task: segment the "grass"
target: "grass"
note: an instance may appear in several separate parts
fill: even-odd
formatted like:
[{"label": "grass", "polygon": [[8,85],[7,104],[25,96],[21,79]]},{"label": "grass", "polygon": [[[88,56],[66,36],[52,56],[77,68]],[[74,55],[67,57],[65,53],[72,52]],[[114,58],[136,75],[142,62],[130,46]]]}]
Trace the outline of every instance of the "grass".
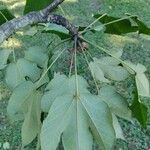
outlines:
[{"label": "grass", "polygon": [[[10,149],[13,150],[20,150],[21,148],[21,122],[19,122],[11,123],[7,115],[6,109],[8,102],[9,97],[11,93],[8,89],[4,82],[3,74],[4,73],[0,72],[0,145],[1,145],[5,142],[9,142],[10,144]],[[132,124],[124,120],[120,119],[119,120],[123,129],[126,140],[127,141],[118,140],[116,141],[115,150],[149,150],[150,146],[150,114],[149,112],[149,117],[148,126],[147,130],[142,129],[138,122],[135,119],[134,124]],[[124,49],[124,53],[123,58],[127,58],[134,62],[139,62],[143,64],[147,67],[147,72],[146,72],[149,79],[150,79],[150,47],[149,45],[150,41],[150,37],[145,35],[143,35],[137,36],[137,34],[133,34],[129,35],[131,39],[134,39],[134,42],[129,42],[125,43]],[[38,33],[33,37],[18,35],[14,36],[12,40],[14,41],[13,46],[10,41],[2,45],[1,48],[6,47],[14,47],[16,51],[21,51],[28,47],[36,45],[40,46],[44,48],[53,40],[49,35],[48,33]],[[22,12],[22,8],[24,4],[24,1],[20,2],[19,0],[2,0],[2,2],[6,3],[9,8],[17,15],[19,16]],[[130,88],[130,80],[126,80],[124,86],[120,83],[117,83],[116,86],[118,89],[118,91],[124,95],[130,100],[130,98],[128,94],[127,93],[131,93]],[[144,103],[146,103],[150,110],[150,101],[147,99],[143,99]],[[35,150],[32,147],[27,149],[28,150]],[[97,55],[96,50],[93,55]],[[0,150],[3,150],[2,146],[0,146]],[[95,146],[95,149],[97,149],[97,146]],[[128,90],[126,93],[126,88]]]}]

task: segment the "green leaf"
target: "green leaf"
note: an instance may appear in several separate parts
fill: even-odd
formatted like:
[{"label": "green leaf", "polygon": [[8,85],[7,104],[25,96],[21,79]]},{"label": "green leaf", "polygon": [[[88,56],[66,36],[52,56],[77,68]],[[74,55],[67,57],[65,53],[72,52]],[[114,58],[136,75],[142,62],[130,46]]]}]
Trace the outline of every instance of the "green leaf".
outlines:
[{"label": "green leaf", "polygon": [[60,140],[60,137],[62,133],[65,129],[70,119],[72,112],[73,114],[73,108],[75,100],[73,103],[73,97],[70,95],[66,95],[68,96],[57,97],[55,100],[55,101],[51,107],[51,108],[47,117],[44,121],[43,124],[41,132],[41,146],[42,150],[46,150],[50,148],[52,150],[56,150],[57,147]]},{"label": "green leaf", "polygon": [[[41,79],[39,79],[35,84],[37,89],[40,89],[42,86],[47,84],[48,82],[49,84],[50,78],[48,74],[47,74]],[[45,72],[45,70],[42,71]],[[40,82],[38,81],[40,80]]]},{"label": "green leaf", "polygon": [[0,70],[4,69],[7,65],[7,60],[11,52],[11,50],[4,49],[0,51]]},{"label": "green leaf", "polygon": [[136,65],[131,62],[132,61],[125,61],[127,60],[124,61],[126,65],[125,66],[131,74],[138,73],[138,74],[143,73],[147,70],[146,69],[145,66],[139,63]]},{"label": "green leaf", "polygon": [[139,33],[147,34],[150,35],[150,27],[149,27],[137,17],[135,17],[131,18],[135,21],[133,22],[136,22],[138,26],[138,29]]},{"label": "green leaf", "polygon": [[[41,102],[41,107],[44,112],[48,112],[51,106],[51,105],[55,99],[56,97],[66,94],[73,94],[76,88],[76,84],[75,86],[76,80],[75,82],[75,77],[73,76],[69,78],[68,77],[64,75],[61,75],[58,73],[54,75],[54,79],[52,79],[50,83],[47,85],[45,94],[43,96]],[[79,88],[82,92],[86,93],[90,93],[89,92],[85,87],[88,87],[88,85],[86,81],[81,77],[79,75],[78,80],[79,84],[80,82],[79,87]]]},{"label": "green leaf", "polygon": [[42,32],[47,33],[49,33],[57,35],[63,40],[69,38],[70,37],[69,32],[66,28],[60,25],[58,25],[51,23],[44,24],[46,23],[40,25],[44,25],[46,27],[44,27]]},{"label": "green leaf", "polygon": [[[55,97],[51,105],[47,118],[44,120],[41,132],[41,145],[43,150],[47,150],[49,147],[53,150],[57,148],[59,142],[62,134],[63,143],[65,150],[73,149],[72,150],[80,149],[79,150],[89,149],[87,150],[91,150],[93,140],[92,135],[89,129],[90,127],[95,139],[99,144],[102,149],[106,150],[110,150],[114,144],[115,138],[115,132],[113,127],[112,116],[108,106],[105,102],[104,102],[97,96],[90,94],[87,89],[87,83],[82,77],[78,76],[77,77],[79,85],[78,94],[76,92],[76,83],[75,76],[72,76],[69,78],[63,75],[56,74],[54,78],[50,83],[47,88],[51,91],[55,88],[57,89],[56,92],[59,93],[59,91],[65,91],[65,93],[59,95],[59,94]],[[54,96],[50,93],[49,98]]]},{"label": "green leaf", "polygon": [[[117,49],[115,48],[110,50],[110,53],[114,56],[118,58],[122,58],[121,57],[123,53],[123,47],[118,47]],[[124,39],[121,39],[121,37],[117,37],[116,35],[116,38],[120,38],[121,41],[122,40]],[[115,40],[115,39],[114,38],[114,40]],[[118,42],[118,44],[119,44],[119,43]],[[113,59],[113,61],[114,61],[114,60]],[[118,62],[118,61],[117,60],[117,62]]]},{"label": "green leaf", "polygon": [[6,77],[5,77],[7,85],[12,89],[13,89],[22,82],[25,81],[25,77],[28,77],[34,82],[39,79],[41,72],[41,71],[37,66],[36,64],[32,63],[27,60],[23,58],[19,59],[16,63],[13,63],[9,64],[7,68],[6,69]]},{"label": "green leaf", "polygon": [[[121,34],[125,33],[134,32],[138,30],[139,29],[135,26],[132,26],[131,22],[129,21],[131,20],[125,19],[111,24],[106,25],[105,28],[106,26],[105,31],[105,33],[116,34],[120,35]],[[99,20],[102,24],[106,24],[110,22],[115,21],[121,18],[113,17],[107,15],[105,16]],[[93,17],[98,18],[101,16],[103,16],[98,14]]]},{"label": "green leaf", "polygon": [[[137,18],[139,17],[131,17],[130,19],[126,19],[115,17],[109,16],[107,15],[103,17],[99,20],[102,24],[106,24],[105,27],[105,33],[116,34],[120,35],[123,34],[133,32],[139,31],[137,32],[147,34],[149,35],[150,33],[150,28],[149,28],[142,22]],[[93,17],[98,18],[103,15],[98,14]],[[109,22],[115,22],[110,24],[109,23]],[[134,26],[133,24],[132,22],[134,22]],[[116,20],[121,20],[119,21]]]},{"label": "green leaf", "polygon": [[8,21],[8,20],[12,20],[14,17],[9,11],[6,7],[2,6],[0,6],[0,25],[1,25]]},{"label": "green leaf", "polygon": [[109,107],[112,113],[113,121],[113,126],[115,130],[116,136],[116,138],[119,138],[124,140],[123,132],[116,116],[118,116],[128,120],[131,121],[132,117],[131,116],[131,110],[129,108],[128,103],[120,94],[116,92],[115,88],[112,86],[106,85],[108,86],[105,86],[100,89],[99,96]]},{"label": "green leaf", "polygon": [[104,57],[104,58],[97,60],[99,59],[95,59],[95,60],[99,65],[103,71],[106,77],[112,79],[110,80],[120,81],[125,80],[128,76],[129,75],[125,68],[124,68],[121,66],[118,65],[121,64],[114,59],[115,58],[109,57]]},{"label": "green leaf", "polygon": [[30,47],[26,52],[25,50],[25,58],[30,61],[37,64],[39,66],[43,68],[47,66],[48,60],[48,55],[42,50],[43,49],[37,46],[32,46],[34,47]]},{"label": "green leaf", "polygon": [[26,6],[25,4],[24,14],[26,14],[30,12],[40,10],[44,8],[50,4],[53,0],[43,0],[45,1],[41,0],[26,0]]},{"label": "green leaf", "polygon": [[47,31],[58,32],[64,34],[69,34],[69,31],[64,27],[63,26],[51,23],[47,23],[46,25],[45,23],[45,28],[43,30]]},{"label": "green leaf", "polygon": [[65,150],[75,149],[88,150],[92,150],[93,140],[93,138],[89,131],[89,125],[88,127],[89,122],[88,117],[85,111],[82,106],[81,102],[77,100],[75,100],[75,104],[76,103],[74,108],[73,113],[71,117],[71,121],[70,122],[64,131],[62,137],[63,145]]},{"label": "green leaf", "polygon": [[[100,59],[94,58],[94,62],[93,62],[91,67],[92,71],[95,76],[96,79],[105,82],[103,81],[107,82],[105,81],[109,82],[104,78],[105,75],[105,77],[112,80],[119,81],[125,80],[128,76],[129,75],[125,68],[124,68],[121,66],[119,66],[120,63],[113,58],[111,57],[104,57]],[[97,71],[98,69],[98,73]],[[104,74],[104,76],[102,75]]]},{"label": "green leaf", "polygon": [[108,65],[110,64],[114,66],[119,65],[120,62],[114,58],[112,57],[108,57],[110,56],[106,57],[102,57],[101,59],[97,59],[95,58],[93,59],[99,63],[105,64]]},{"label": "green leaf", "polygon": [[95,139],[99,145],[101,149],[107,150],[111,150],[112,146],[113,147],[115,140],[115,134],[114,129],[112,124],[112,120],[111,113],[107,105],[100,99],[96,96],[94,96],[90,94],[82,94],[80,100],[81,98],[81,102],[85,109],[89,117],[90,121],[90,127]]},{"label": "green leaf", "polygon": [[135,78],[136,78],[136,83],[138,91],[138,94],[145,97],[150,97],[150,86],[149,81],[144,73],[140,73],[142,74],[137,74]]},{"label": "green leaf", "polygon": [[18,119],[18,115],[20,119],[20,115],[22,120],[22,117],[23,113],[27,111],[27,105],[25,105],[29,102],[27,102],[30,96],[33,95],[34,90],[34,86],[32,82],[28,81],[25,81],[15,88],[9,100],[8,106],[7,109],[8,114],[12,120]]},{"label": "green leaf", "polygon": [[105,78],[104,73],[100,67],[99,66],[99,65],[93,62],[90,62],[89,66],[93,76],[96,78],[94,79],[100,80],[98,81],[109,83],[110,81],[109,80]]},{"label": "green leaf", "polygon": [[[47,112],[48,112],[51,106],[51,105],[57,96],[58,96],[66,92],[66,89],[64,88],[62,88],[63,82],[66,81],[67,77],[65,75],[61,75],[58,73],[56,74],[54,74],[54,79],[52,79],[50,83],[47,85],[46,90],[46,91],[43,96],[41,101],[41,105],[42,111]],[[60,86],[59,91],[57,88]]]},{"label": "green leaf", "polygon": [[40,132],[41,122],[40,120],[41,116],[41,111],[40,107],[41,95],[39,92],[37,92],[32,95],[29,97],[28,107],[28,110],[26,114],[25,115],[25,119],[22,126],[22,133],[21,131],[22,139],[22,147],[23,147],[31,143],[36,137],[39,133]]},{"label": "green leaf", "polygon": [[147,124],[147,120],[148,116],[147,117],[148,111],[148,109],[145,104],[142,103],[138,95],[138,94],[137,87],[134,93],[134,97],[132,105],[131,104],[130,108],[132,111],[133,116],[137,119],[144,128],[146,128]]},{"label": "green leaf", "polygon": [[114,114],[125,119],[130,120],[131,120],[131,112],[129,108],[127,100],[124,98],[118,93],[116,91],[114,87],[107,85],[109,86],[105,86],[100,89],[99,96],[103,101],[107,103],[111,110],[113,114]]},{"label": "green leaf", "polygon": [[100,31],[104,30],[105,27],[102,25],[98,25],[100,26],[95,26],[93,29],[96,31]]}]

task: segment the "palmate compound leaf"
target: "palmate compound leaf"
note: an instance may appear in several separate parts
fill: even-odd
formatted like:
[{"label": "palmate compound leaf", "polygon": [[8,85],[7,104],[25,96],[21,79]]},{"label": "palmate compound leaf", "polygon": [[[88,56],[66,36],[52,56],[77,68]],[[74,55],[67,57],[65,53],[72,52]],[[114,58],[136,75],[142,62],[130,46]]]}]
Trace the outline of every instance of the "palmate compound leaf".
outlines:
[{"label": "palmate compound leaf", "polygon": [[136,73],[135,77],[137,89],[138,90],[138,94],[141,96],[148,97],[150,97],[150,86],[149,81],[145,74],[146,69],[144,65],[138,63],[137,65],[136,65],[129,61],[125,61],[125,62],[129,67],[126,66],[130,73],[134,73],[134,72]]},{"label": "palmate compound leaf", "polygon": [[[101,149],[107,150],[111,149],[114,143],[115,139],[115,132],[113,127],[112,116],[109,108],[107,104],[101,100],[98,96],[90,94],[87,88],[88,84],[86,82],[82,77],[78,76],[79,90],[78,88],[79,93],[76,96],[76,85],[75,76],[68,78],[63,75],[56,74],[54,78],[50,83],[47,88],[49,92],[53,91],[51,96],[51,94],[46,98],[42,101],[47,101],[46,104],[51,106],[48,107],[49,111],[47,118],[44,120],[41,132],[41,142],[42,150],[56,150],[62,135],[62,139],[65,150],[92,150],[92,145],[93,141],[92,134],[95,139],[100,146]],[[51,102],[52,97],[53,99]],[[53,97],[54,94],[54,99]],[[49,97],[49,102],[48,100]]]},{"label": "palmate compound leaf", "polygon": [[37,46],[32,46],[34,47],[30,47],[26,52],[25,50],[25,58],[30,61],[37,64],[39,66],[43,68],[45,68],[47,66],[48,60],[48,56],[45,52],[45,51],[42,50],[44,49]]},{"label": "palmate compound leaf", "polygon": [[92,73],[96,79],[102,82],[109,82],[108,78],[109,79],[116,81],[121,81],[126,79],[129,75],[128,71],[123,67],[118,65],[121,64],[113,58],[111,57],[104,57],[100,59],[94,58],[94,61],[89,63],[90,68],[92,72]]},{"label": "palmate compound leaf", "polygon": [[12,89],[13,89],[22,82],[25,81],[25,77],[30,77],[28,78],[34,82],[39,79],[41,72],[41,71],[37,66],[37,65],[23,58],[19,58],[21,59],[18,59],[16,63],[12,63],[7,66],[6,71],[6,75],[5,79],[8,86]]},{"label": "palmate compound leaf", "polygon": [[12,51],[7,49],[4,49],[0,51],[0,70],[5,68],[7,65],[7,60],[9,56]]}]

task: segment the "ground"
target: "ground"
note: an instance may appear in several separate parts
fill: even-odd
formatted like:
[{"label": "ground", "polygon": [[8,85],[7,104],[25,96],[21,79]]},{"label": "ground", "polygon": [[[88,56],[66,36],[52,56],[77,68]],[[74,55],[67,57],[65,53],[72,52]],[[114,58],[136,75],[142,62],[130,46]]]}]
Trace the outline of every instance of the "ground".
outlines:
[{"label": "ground", "polygon": [[[8,89],[4,82],[3,75],[2,71],[1,73],[0,71],[0,150],[3,150],[2,146],[4,142],[9,142],[10,144],[10,149],[13,150],[20,150],[21,148],[21,138],[20,134],[21,130],[21,122],[19,122],[11,123],[7,115],[6,109],[9,97],[11,93]],[[135,119],[134,124],[132,124],[124,120],[120,119],[120,122],[123,129],[126,140],[126,141],[121,140],[117,140],[116,144],[114,148],[116,150],[149,150],[150,148],[150,116],[149,114],[148,127],[146,130],[141,128],[141,127],[137,121]],[[143,64],[147,67],[147,71],[146,73],[148,78],[150,79],[150,47],[149,45],[150,41],[150,37],[146,35],[141,35],[137,36],[137,34],[134,34],[129,36],[135,40],[135,42],[130,42],[124,45],[124,53],[123,58],[127,58],[133,61],[134,62],[139,62]],[[13,46],[16,50],[21,50],[25,47],[21,45],[23,44],[22,43],[28,47],[30,46],[34,46],[36,44],[40,46],[43,45],[43,47],[51,40],[52,40],[48,35],[47,33],[39,33],[34,36],[34,38],[33,38],[26,36],[24,37],[20,35],[17,36],[12,39],[13,43],[11,43],[9,47],[13,47],[12,46],[11,44],[13,44]],[[7,3],[8,8],[14,12],[16,16],[21,14],[23,5],[24,5],[24,0],[21,1],[17,0],[2,0],[6,5]],[[128,88],[130,80],[129,82],[129,80],[125,82],[125,86],[124,87],[118,83],[117,82],[117,87],[120,91],[121,92],[126,95],[125,90],[127,86]],[[148,106],[150,111],[150,101],[147,100],[149,99],[143,99],[144,103]],[[32,148],[27,148],[30,150],[35,149],[31,147]],[[3,47],[7,46],[4,43]],[[129,89],[128,93],[130,93],[130,88],[127,89]],[[126,98],[130,99],[129,97]]]}]

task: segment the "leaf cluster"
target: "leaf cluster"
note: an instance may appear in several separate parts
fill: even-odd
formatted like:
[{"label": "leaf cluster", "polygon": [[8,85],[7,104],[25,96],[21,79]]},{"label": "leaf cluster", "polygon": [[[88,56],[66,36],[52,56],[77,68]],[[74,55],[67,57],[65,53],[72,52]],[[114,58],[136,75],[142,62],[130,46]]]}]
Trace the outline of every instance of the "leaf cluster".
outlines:
[{"label": "leaf cluster", "polygon": [[[141,63],[133,64],[131,61],[122,59],[123,50],[119,47],[107,49],[105,45],[100,46],[96,40],[103,42],[101,37],[107,36],[112,34],[121,35],[132,32],[144,33],[149,35],[149,27],[145,24],[137,17],[128,15],[126,18],[122,17],[109,16],[105,14],[97,14],[92,18],[89,8],[93,13],[95,8],[91,3],[91,1],[87,0],[85,5],[85,2],[80,1],[80,5],[76,4],[72,4],[65,2],[60,9],[56,10],[59,14],[65,7],[68,12],[63,14],[78,26],[80,30],[80,38],[87,44],[86,48],[82,47],[82,43],[75,43],[68,39],[70,33],[61,26],[57,26],[53,24],[39,24],[43,32],[48,32],[50,35],[55,34],[62,39],[60,43],[53,48],[49,45],[53,54],[52,58],[49,51],[37,46],[30,47],[23,52],[23,56],[17,57],[16,52],[12,49],[2,49],[0,52],[0,68],[5,74],[5,79],[6,83],[12,92],[7,109],[9,116],[12,120],[23,120],[22,131],[22,148],[28,145],[36,138],[38,139],[37,145],[37,149],[48,150],[56,150],[61,140],[65,150],[92,150],[93,140],[97,142],[100,148],[106,150],[110,150],[113,146],[117,138],[124,139],[123,133],[118,120],[118,116],[131,122],[134,117],[138,119],[142,126],[146,128],[147,122],[147,108],[142,101],[142,97],[150,97],[150,87],[148,79],[145,74],[146,68]],[[115,88],[113,82],[122,82],[128,78],[132,78],[134,83],[133,94],[133,101],[131,106],[128,102]],[[25,13],[29,12],[32,10],[38,10],[42,8],[46,5],[46,1],[41,5],[36,5],[31,1],[27,1],[25,9]],[[83,57],[89,70],[84,71],[84,75],[79,74],[78,69],[83,63]],[[38,31],[35,25],[24,35],[33,37]],[[90,84],[85,76],[89,76],[91,73],[92,80],[96,93],[91,93],[91,88]],[[64,70],[55,71],[57,66],[65,66],[67,62],[70,66]],[[57,60],[65,53],[65,58],[69,59],[66,63]],[[92,53],[95,49],[99,55],[93,57]],[[71,19],[76,16],[76,12],[81,12],[81,16]],[[99,4],[99,1],[94,0],[94,5]],[[1,16],[0,24],[5,22]],[[41,113],[45,113],[45,117],[41,118]],[[94,20],[90,25],[86,23]],[[8,14],[11,20],[13,15]],[[85,14],[90,16],[85,19]],[[131,25],[134,22],[136,26]],[[96,22],[93,18],[97,18]],[[48,72],[51,71],[52,76]],[[105,43],[110,43],[105,40]],[[75,46],[78,44],[79,48]]]}]

